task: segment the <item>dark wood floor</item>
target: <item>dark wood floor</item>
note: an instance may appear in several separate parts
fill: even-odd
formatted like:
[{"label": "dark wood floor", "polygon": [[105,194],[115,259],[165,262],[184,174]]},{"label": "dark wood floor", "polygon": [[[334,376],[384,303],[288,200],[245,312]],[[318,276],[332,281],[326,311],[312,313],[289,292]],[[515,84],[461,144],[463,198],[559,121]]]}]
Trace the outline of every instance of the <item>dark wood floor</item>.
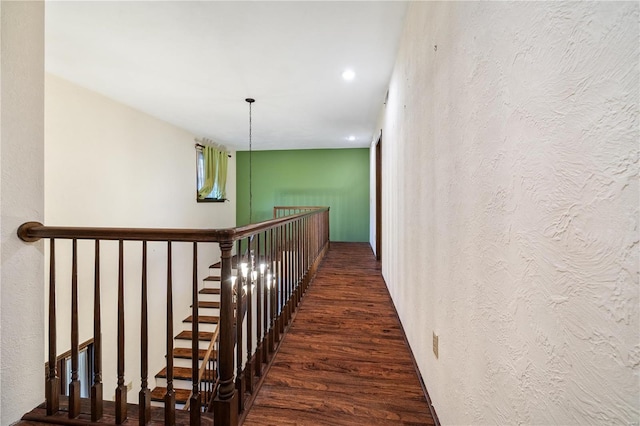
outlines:
[{"label": "dark wood floor", "polygon": [[257,396],[245,420],[244,425],[430,425],[434,424],[399,323],[370,246],[364,243],[331,243],[331,247],[306,295]]}]

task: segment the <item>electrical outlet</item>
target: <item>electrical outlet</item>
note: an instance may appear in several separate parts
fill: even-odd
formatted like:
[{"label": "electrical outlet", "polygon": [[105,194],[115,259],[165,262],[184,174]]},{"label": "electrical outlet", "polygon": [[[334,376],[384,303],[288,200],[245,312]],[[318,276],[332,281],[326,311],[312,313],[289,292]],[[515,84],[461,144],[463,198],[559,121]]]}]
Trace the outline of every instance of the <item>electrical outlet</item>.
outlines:
[{"label": "electrical outlet", "polygon": [[439,356],[438,343],[439,337],[433,331],[433,351],[436,358],[437,360]]},{"label": "electrical outlet", "polygon": [[128,384],[127,382],[127,386],[126,384],[127,391],[131,391],[132,389],[132,383],[131,380]]}]

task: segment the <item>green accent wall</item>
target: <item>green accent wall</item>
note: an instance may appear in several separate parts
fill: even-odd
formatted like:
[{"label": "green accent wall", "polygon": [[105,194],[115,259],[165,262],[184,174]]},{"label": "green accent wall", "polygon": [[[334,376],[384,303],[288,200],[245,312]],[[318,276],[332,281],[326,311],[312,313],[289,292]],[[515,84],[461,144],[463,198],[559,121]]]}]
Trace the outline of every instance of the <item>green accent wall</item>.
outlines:
[{"label": "green accent wall", "polygon": [[[330,206],[330,239],[334,241],[369,242],[369,148],[357,149],[284,150],[270,151],[252,151],[252,221],[257,222],[273,218],[273,206]],[[237,189],[236,222],[238,226],[249,223],[249,151],[237,151],[236,156],[236,181]]]}]

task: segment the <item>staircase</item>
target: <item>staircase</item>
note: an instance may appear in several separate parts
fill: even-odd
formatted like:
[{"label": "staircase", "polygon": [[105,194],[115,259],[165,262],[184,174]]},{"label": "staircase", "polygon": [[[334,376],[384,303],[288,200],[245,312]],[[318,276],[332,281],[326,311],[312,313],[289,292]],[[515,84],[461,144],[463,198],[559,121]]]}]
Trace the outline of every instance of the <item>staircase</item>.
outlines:
[{"label": "staircase", "polygon": [[[217,262],[209,266],[209,276],[203,280],[204,286],[199,292],[198,302],[199,366],[202,367],[202,362],[214,337],[212,352],[210,356],[214,363],[217,362],[218,335],[220,299],[220,273],[221,263]],[[183,320],[183,329],[174,338],[173,356],[174,360],[173,377],[173,384],[177,409],[188,409],[187,405],[192,389],[192,350],[191,346],[192,332],[192,314]],[[152,405],[159,406],[164,406],[164,398],[167,391],[167,368],[165,367],[155,375],[157,385],[151,392]],[[207,368],[201,380],[205,382],[211,382],[215,380],[213,369]],[[233,261],[234,275],[238,260],[234,255]]]}]

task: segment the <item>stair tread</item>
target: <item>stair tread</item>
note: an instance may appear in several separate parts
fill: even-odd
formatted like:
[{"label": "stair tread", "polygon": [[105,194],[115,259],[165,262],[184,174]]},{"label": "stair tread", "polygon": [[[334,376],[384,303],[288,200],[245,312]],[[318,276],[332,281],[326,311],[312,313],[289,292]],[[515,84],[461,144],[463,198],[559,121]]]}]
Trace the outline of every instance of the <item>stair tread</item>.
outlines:
[{"label": "stair tread", "polygon": [[[173,376],[174,380],[192,380],[192,369],[188,367],[179,367],[173,366]],[[160,372],[155,375],[156,378],[167,378],[167,369],[165,366]],[[207,376],[203,375],[202,381],[212,381],[211,377],[207,378]]]},{"label": "stair tread", "polygon": [[[200,308],[204,308],[219,309],[220,307],[220,302],[218,301],[199,301],[198,303],[198,307]],[[193,305],[189,306],[192,307]]]},{"label": "stair tread", "polygon": [[[219,321],[219,316],[199,315],[198,318],[198,323],[205,324],[217,324]],[[191,323],[193,320],[193,316],[191,315],[189,316],[182,321],[186,323]]]},{"label": "stair tread", "polygon": [[211,294],[216,295],[220,294],[220,289],[218,288],[204,288],[199,291],[200,294]]},{"label": "stair tread", "polygon": [[[186,330],[185,330],[181,332],[174,338],[178,339],[185,340],[192,340],[192,331]],[[211,341],[211,340],[213,336],[213,332],[208,332],[200,331],[198,334],[198,339],[202,341]]]},{"label": "stair tread", "polygon": [[205,278],[204,281],[211,282],[219,282],[221,279],[221,277],[217,276],[209,276]]},{"label": "stair tread", "polygon": [[[237,265],[238,261],[237,259],[237,255],[233,255],[232,258],[232,267],[233,269],[237,269]],[[209,268],[216,269],[220,269],[221,267],[221,261],[219,261],[209,266]]]},{"label": "stair tread", "polygon": [[[185,404],[189,397],[191,391],[186,389],[174,388],[176,403]],[[151,399],[154,401],[164,401],[164,397],[167,391],[166,387],[155,387],[151,392]]]},{"label": "stair tread", "polygon": [[[174,348],[173,353],[174,358],[188,359],[192,359],[192,348]],[[200,360],[204,359],[207,351],[206,349],[199,349],[198,354]],[[212,355],[215,359],[216,355],[216,350],[212,351]]]}]

